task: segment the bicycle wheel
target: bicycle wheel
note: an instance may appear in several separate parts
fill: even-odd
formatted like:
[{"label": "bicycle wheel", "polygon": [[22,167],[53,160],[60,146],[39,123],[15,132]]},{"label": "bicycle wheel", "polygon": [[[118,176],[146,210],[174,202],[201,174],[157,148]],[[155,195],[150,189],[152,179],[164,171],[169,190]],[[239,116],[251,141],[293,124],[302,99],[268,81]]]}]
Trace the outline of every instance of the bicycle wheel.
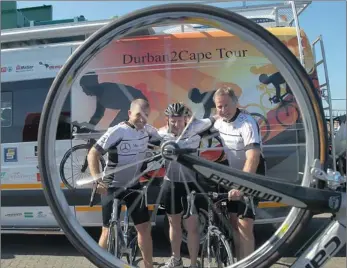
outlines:
[{"label": "bicycle wheel", "polygon": [[[131,248],[131,253],[125,257],[127,257],[127,262],[131,265],[133,265],[135,261],[139,250],[138,245],[137,234],[132,239],[129,244],[130,250]],[[136,234],[136,232],[134,229],[135,233]]]},{"label": "bicycle wheel", "polygon": [[[73,147],[66,152],[61,161],[59,169],[61,179],[65,186],[70,189],[74,189],[73,177],[77,174],[77,178],[81,178],[85,176],[90,176],[90,171],[86,172],[88,168],[87,157],[88,152],[91,146],[87,144],[80,144]],[[106,164],[104,158],[100,157],[100,162],[102,170],[105,168]],[[83,156],[82,157],[81,161],[77,160],[79,155]],[[71,176],[69,176],[68,171],[71,170]],[[85,151],[86,152],[82,152],[82,150]],[[71,157],[71,160],[68,159]],[[76,172],[73,171],[76,170]]]},{"label": "bicycle wheel", "polygon": [[209,236],[210,242],[207,237],[203,244],[201,252],[201,267],[221,268],[226,267],[230,267],[234,262],[234,256],[228,242],[223,234],[217,229],[210,230]]},{"label": "bicycle wheel", "polygon": [[[73,84],[82,73],[84,69],[107,45],[140,29],[172,23],[176,24],[193,23],[204,24],[237,35],[239,39],[252,45],[268,58],[281,73],[292,90],[301,113],[305,129],[305,158],[301,185],[309,187],[311,182],[310,167],[316,158],[324,164],[327,156],[326,147],[327,134],[323,110],[311,81],[306,72],[297,59],[284,44],[267,30],[242,16],[223,9],[204,5],[178,3],[147,8],[132,13],[110,23],[92,35],[81,45],[74,52],[57,76],[52,85],[46,99],[41,117],[39,131],[39,158],[44,192],[48,203],[61,227],[73,245],[93,263],[99,267],[123,267],[123,262],[114,259],[100,248],[85,232],[70,210],[67,201],[56,180],[57,170],[54,156],[56,131],[59,115],[65,100]],[[293,207],[285,221],[272,237],[252,254],[232,266],[236,268],[257,268],[268,267],[283,255],[300,230],[311,217],[311,212]],[[165,60],[171,57],[164,54],[168,47],[164,48],[163,57],[152,57],[144,52],[145,58],[153,61],[163,59],[165,66]],[[147,74],[142,79],[149,81],[154,80],[153,86],[166,75],[160,74],[158,80]],[[156,95],[147,94],[152,98],[152,104],[161,107]],[[192,53],[191,60],[196,60],[202,55]],[[117,66],[119,74],[124,74],[123,66]],[[175,82],[185,80],[178,75]],[[177,52],[172,55],[173,59],[177,59]],[[230,76],[230,70],[225,70],[225,74]],[[217,57],[225,50],[221,50],[217,52]],[[179,65],[175,65],[173,69],[179,70]],[[94,69],[100,69],[100,66],[94,65]],[[166,44],[166,39],[162,39],[162,44]],[[141,61],[142,57],[138,57],[136,62]],[[216,66],[208,67],[215,71]],[[159,86],[165,88],[165,82]],[[237,55],[243,55],[241,50]],[[138,67],[137,63],[131,67]],[[135,77],[132,72],[131,79]],[[231,63],[226,59],[226,63]],[[167,94],[171,96],[175,94]]]},{"label": "bicycle wheel", "polygon": [[[108,235],[107,244],[107,251],[114,256],[118,258],[120,258],[120,253],[121,243],[117,235],[117,227],[115,226],[110,226]],[[117,248],[117,252],[116,254],[116,250]]]},{"label": "bicycle wheel", "polygon": [[295,105],[288,103],[287,105],[286,103],[277,108],[276,111],[276,119],[279,123],[280,124],[285,127],[293,126],[294,124],[298,123],[300,114],[298,110],[295,106]]},{"label": "bicycle wheel", "polygon": [[251,114],[257,122],[259,127],[260,132],[262,136],[262,140],[265,141],[267,140],[270,134],[270,125],[268,121],[265,116],[262,115],[258,113],[251,113]]}]

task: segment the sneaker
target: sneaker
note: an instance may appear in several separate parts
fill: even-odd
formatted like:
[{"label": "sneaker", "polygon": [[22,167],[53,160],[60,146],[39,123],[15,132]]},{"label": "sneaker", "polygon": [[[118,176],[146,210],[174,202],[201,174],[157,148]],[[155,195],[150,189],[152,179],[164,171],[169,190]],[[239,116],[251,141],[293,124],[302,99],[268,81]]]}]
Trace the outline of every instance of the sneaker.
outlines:
[{"label": "sneaker", "polygon": [[163,268],[183,268],[183,263],[182,259],[178,260],[172,256],[165,264]]}]

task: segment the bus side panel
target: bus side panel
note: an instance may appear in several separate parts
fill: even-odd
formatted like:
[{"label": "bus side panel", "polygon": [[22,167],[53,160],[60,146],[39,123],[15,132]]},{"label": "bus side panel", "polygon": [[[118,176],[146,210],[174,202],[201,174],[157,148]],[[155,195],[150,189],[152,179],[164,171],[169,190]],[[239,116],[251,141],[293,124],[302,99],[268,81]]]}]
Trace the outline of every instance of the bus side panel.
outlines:
[{"label": "bus side panel", "polygon": [[[1,103],[3,124],[1,130],[1,178],[2,204],[1,221],[3,226],[37,226],[56,226],[57,224],[43,195],[41,180],[38,167],[37,152],[37,136],[40,117],[44,101],[51,84],[59,70],[71,53],[71,46],[65,45],[61,46],[51,46],[20,49],[2,50],[2,68],[2,82]],[[65,152],[71,147],[70,136],[70,128],[68,124],[62,122],[59,126],[57,135],[56,150],[57,161],[58,165]],[[68,118],[70,114],[70,104],[68,100],[64,106],[64,113]]]},{"label": "bus side panel", "polygon": [[[166,120],[163,113],[169,102],[183,101],[195,112],[197,118],[207,117],[214,113],[214,105],[212,101],[203,103],[203,93],[209,93],[223,85],[232,87],[239,98],[240,108],[244,109],[251,113],[255,113],[267,119],[267,123],[261,125],[265,155],[267,159],[268,175],[281,178],[298,184],[302,181],[299,173],[303,171],[305,155],[305,138],[295,100],[290,100],[291,104],[288,115],[284,115],[280,105],[272,103],[269,99],[276,95],[276,86],[279,86],[281,95],[287,92],[287,88],[285,82],[261,83],[262,77],[277,76],[278,70],[266,57],[256,49],[235,36],[219,31],[209,31],[208,33],[198,32],[173,34],[125,39],[112,43],[99,54],[95,58],[84,71],[84,75],[75,82],[72,93],[72,120],[79,122],[89,122],[92,117],[100,117],[95,129],[103,130],[126,119],[131,98],[144,98],[148,100],[151,106],[151,113],[148,122],[158,128],[165,126]],[[295,28],[269,28],[298,58],[298,43]],[[307,38],[303,38],[306,69],[313,78],[315,73],[312,53]],[[102,96],[91,93],[88,88],[102,91]],[[97,108],[97,103],[103,107],[101,114]]]}]

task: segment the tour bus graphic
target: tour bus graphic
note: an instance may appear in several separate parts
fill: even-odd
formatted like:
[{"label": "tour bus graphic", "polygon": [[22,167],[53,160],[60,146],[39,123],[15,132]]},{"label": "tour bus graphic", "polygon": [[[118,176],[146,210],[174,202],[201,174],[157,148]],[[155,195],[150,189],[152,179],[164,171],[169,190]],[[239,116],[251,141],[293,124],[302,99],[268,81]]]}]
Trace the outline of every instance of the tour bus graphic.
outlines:
[{"label": "tour bus graphic", "polygon": [[[281,81],[281,75],[275,67],[267,58],[254,47],[231,34],[217,30],[206,32],[191,32],[141,37],[118,40],[111,43],[90,62],[81,78],[92,74],[96,75],[99,84],[110,83],[117,85],[121,88],[131,87],[141,92],[143,97],[148,100],[151,106],[151,113],[148,122],[158,128],[164,127],[167,123],[163,112],[169,103],[178,101],[186,104],[201,118],[214,113],[214,107],[205,105],[191,97],[193,89],[200,94],[208,93],[212,96],[215,89],[221,86],[231,86],[239,98],[240,107],[253,115],[259,124],[264,144],[268,145],[282,143],[302,143],[304,137],[290,130],[300,128],[301,120],[300,113],[294,97],[285,81]],[[73,84],[72,97],[72,121],[83,122],[88,122],[95,113],[97,98],[85,94],[78,80]],[[268,30],[275,34],[299,59],[299,52],[297,34],[294,28],[281,27],[280,29],[272,28]],[[301,31],[303,52],[305,57],[305,67],[318,91],[318,81],[312,51],[305,33]],[[101,130],[106,130],[121,111],[119,110],[106,108],[103,113],[95,128]],[[218,159],[218,151],[206,151],[204,156],[210,159]],[[275,102],[276,89],[279,89],[280,101]],[[211,146],[221,146],[215,140]],[[129,102],[122,108],[128,110]],[[129,101],[133,97],[128,94]],[[118,102],[116,97],[113,102]]]}]

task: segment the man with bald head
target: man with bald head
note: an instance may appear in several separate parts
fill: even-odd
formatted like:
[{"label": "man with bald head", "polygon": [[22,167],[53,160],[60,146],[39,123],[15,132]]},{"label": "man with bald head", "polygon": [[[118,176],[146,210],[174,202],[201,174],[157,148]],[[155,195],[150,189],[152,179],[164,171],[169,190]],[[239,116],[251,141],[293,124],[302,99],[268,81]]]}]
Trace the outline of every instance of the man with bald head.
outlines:
[{"label": "man with bald head", "polygon": [[[147,124],[147,120],[150,112],[150,107],[148,101],[141,99],[136,99],[131,102],[128,114],[128,120],[109,128],[105,134],[99,139],[90,151],[88,155],[88,163],[91,174],[98,183],[98,192],[101,196],[103,225],[99,245],[106,249],[109,229],[109,222],[111,218],[113,202],[113,194],[115,190],[123,187],[140,188],[139,179],[148,144],[150,138],[156,139],[160,139],[155,128]],[[117,195],[119,199],[125,198],[124,200],[134,223],[138,234],[138,242],[146,268],[152,268],[152,242],[150,220],[149,212],[145,204],[140,202],[141,198],[138,193],[126,194],[123,190]],[[108,152],[108,160],[103,177],[99,168],[99,158]],[[114,169],[126,165],[130,166],[122,169],[114,173]]]}]

